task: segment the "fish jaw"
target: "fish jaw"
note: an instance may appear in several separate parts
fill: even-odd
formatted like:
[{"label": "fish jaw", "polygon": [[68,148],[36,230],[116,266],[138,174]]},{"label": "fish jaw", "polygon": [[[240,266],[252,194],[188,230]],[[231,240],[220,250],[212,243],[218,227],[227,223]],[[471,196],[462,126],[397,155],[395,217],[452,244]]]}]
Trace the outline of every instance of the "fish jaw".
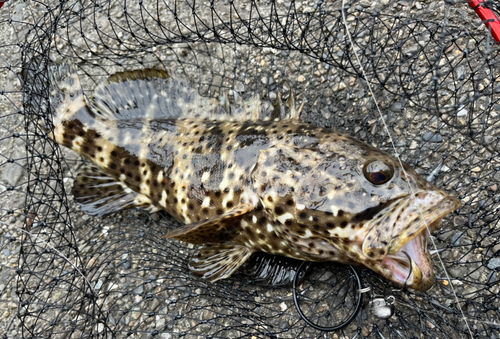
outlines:
[{"label": "fish jaw", "polygon": [[428,232],[424,230],[421,234],[415,237],[403,246],[401,250],[393,254],[388,255],[382,260],[381,265],[384,271],[388,271],[390,275],[389,279],[398,285],[424,291],[429,289],[434,284],[434,276],[430,254],[427,249],[428,236]]},{"label": "fish jaw", "polygon": [[[442,218],[456,209],[459,208],[461,204],[459,200],[442,192],[437,192],[443,196],[442,200],[430,210],[426,204],[430,196],[421,195],[414,200],[402,214],[413,214],[414,210],[418,210],[420,216],[423,215],[425,219],[425,223],[418,217],[411,222],[421,224],[419,231],[411,235],[407,234],[393,234],[398,240],[393,243],[388,255],[385,256],[380,263],[380,271],[384,276],[398,285],[422,291],[428,290],[433,284],[434,280],[434,276],[431,257],[427,247],[430,234],[437,228]],[[436,197],[433,191],[430,197],[432,198]],[[395,225],[395,229],[398,229],[398,225]]]}]

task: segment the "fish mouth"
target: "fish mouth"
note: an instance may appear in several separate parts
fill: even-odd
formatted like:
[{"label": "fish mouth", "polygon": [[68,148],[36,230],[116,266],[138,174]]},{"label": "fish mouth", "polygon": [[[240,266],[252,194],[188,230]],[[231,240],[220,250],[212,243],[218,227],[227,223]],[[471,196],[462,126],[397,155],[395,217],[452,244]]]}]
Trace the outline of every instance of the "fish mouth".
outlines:
[{"label": "fish mouth", "polygon": [[[421,226],[418,231],[411,235],[406,234],[394,244],[388,254],[382,259],[381,264],[385,271],[389,271],[391,280],[400,286],[422,291],[428,290],[433,285],[434,279],[431,256],[427,248],[430,234],[437,228],[443,217],[450,213],[461,206],[460,202],[457,198],[446,195],[441,201],[430,209],[420,205],[416,198],[410,206],[408,214],[414,213],[414,210],[418,210],[420,216],[424,216],[424,219],[417,217],[411,222],[419,222]],[[416,229],[415,225],[411,228]],[[419,201],[423,201],[421,197]],[[395,229],[398,229],[397,224]]]}]

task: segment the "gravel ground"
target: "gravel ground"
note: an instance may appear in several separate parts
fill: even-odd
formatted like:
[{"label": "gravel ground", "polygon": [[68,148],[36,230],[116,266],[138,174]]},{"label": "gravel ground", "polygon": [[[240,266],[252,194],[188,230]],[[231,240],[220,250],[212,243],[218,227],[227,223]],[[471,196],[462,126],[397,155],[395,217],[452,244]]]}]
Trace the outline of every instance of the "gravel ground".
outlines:
[{"label": "gravel ground", "polygon": [[[45,142],[31,146],[35,133],[26,134],[22,103],[20,76],[21,55],[26,42],[41,31],[30,30],[36,21],[40,25],[54,19],[46,14],[46,7],[38,2],[9,1],[0,11],[2,46],[0,50],[0,180],[0,304],[0,332],[11,338],[21,337],[22,331],[17,313],[25,323],[24,335],[30,337],[29,331],[52,328],[38,335],[52,337],[69,326],[79,329],[71,335],[76,338],[83,329],[91,329],[94,334],[104,336],[109,327],[118,330],[117,337],[148,337],[156,330],[162,338],[204,338],[208,332],[215,337],[270,337],[273,331],[277,337],[351,337],[360,331],[363,336],[376,335],[370,323],[377,320],[365,311],[343,334],[320,334],[309,327],[304,327],[294,308],[289,289],[260,287],[245,283],[241,276],[213,286],[198,281],[186,271],[185,263],[192,246],[160,242],[157,237],[175,222],[162,215],[147,216],[136,211],[99,219],[82,214],[61,192],[70,188],[81,159],[71,152],[57,149]],[[499,251],[497,221],[499,171],[498,144],[500,110],[481,97],[470,107],[472,93],[489,89],[500,92],[500,85],[487,82],[496,76],[469,64],[459,62],[465,48],[475,50],[475,40],[464,35],[445,47],[442,71],[454,72],[438,90],[438,103],[431,103],[432,97],[417,88],[429,83],[432,75],[427,69],[442,61],[432,59],[440,45],[433,46],[435,25],[429,25],[429,33],[402,40],[414,26],[391,27],[388,22],[379,41],[381,46],[400,46],[402,54],[388,52],[383,64],[390,65],[407,56],[418,55],[416,63],[404,62],[396,75],[386,72],[385,88],[375,88],[375,95],[391,130],[397,152],[421,173],[435,176],[438,185],[457,194],[465,204],[462,212],[446,221],[451,227],[436,234],[435,240],[445,249],[441,257],[448,263],[456,263],[448,272],[456,292],[475,300],[467,310],[473,317],[478,310],[487,313],[488,296],[498,293],[498,285],[484,287],[495,280],[500,261],[491,254]],[[122,5],[116,2],[100,11],[92,11],[76,2],[68,10],[69,17],[51,43],[51,60],[57,60],[69,55],[80,68],[84,86],[88,91],[102,78],[119,70],[141,67],[161,67],[180,77],[186,77],[206,95],[217,96],[223,87],[244,95],[255,92],[270,100],[292,88],[308,110],[305,120],[323,126],[331,126],[394,153],[364,82],[353,72],[341,71],[316,57],[281,48],[270,48],[270,41],[252,41],[264,48],[232,43],[225,44],[182,41],[171,45],[141,45],[141,39],[152,39],[162,43],[162,32],[146,32],[140,27],[157,27],[156,22],[163,19],[152,4],[146,3],[143,11],[129,3],[126,16]],[[427,1],[396,1],[383,10],[383,14],[409,16],[484,32],[483,24],[466,5]],[[434,305],[426,309],[430,313],[456,306],[448,287],[451,281],[436,264],[438,285],[425,295],[401,294],[396,322],[404,328],[416,316],[413,310],[432,298]],[[36,228],[42,219],[36,219],[31,206],[41,206],[37,213],[46,223],[55,222],[50,230],[64,234],[55,246],[68,260],[50,250],[43,241],[54,236],[39,231],[31,241],[38,246],[24,247],[27,252],[20,256],[25,226]],[[203,3],[196,13],[202,21],[218,24],[231,14],[228,3],[220,1],[214,8],[221,18],[214,18]],[[178,27],[175,21],[161,21],[165,29],[189,35],[194,25],[190,8],[177,12],[187,27]],[[276,8],[260,3],[259,14],[264,17],[274,10],[284,14],[290,10],[291,2],[277,1]],[[85,298],[90,290],[102,297],[98,302],[84,301],[85,310],[62,310],[61,305],[72,305]],[[330,58],[345,65],[343,38],[337,37],[340,43],[329,47]],[[315,2],[295,1],[295,10],[301,14],[315,12]],[[432,331],[436,326],[446,327],[438,317],[429,316],[420,326]],[[25,310],[15,291],[37,291],[37,302],[24,292],[22,301],[30,300],[30,308]],[[49,267],[46,272],[16,273],[22,263],[34,267]],[[242,4],[238,14],[240,18],[255,18],[255,9]],[[289,43],[307,49],[298,38],[303,27],[290,27],[298,41],[290,39]],[[405,91],[418,91],[408,98],[402,95],[396,80],[409,84]],[[27,158],[26,144],[48,157]],[[375,1],[358,1],[357,7],[375,11]],[[354,15],[347,18],[351,30],[363,31]],[[438,105],[439,119],[423,108]],[[85,317],[81,314],[97,312],[91,307],[98,307],[100,318]],[[332,33],[336,29],[333,19],[324,23]],[[362,33],[355,39],[357,48],[364,46]],[[365,281],[381,287],[374,276],[367,276]],[[413,335],[416,329],[400,329],[406,336]],[[464,108],[451,107],[453,99],[464,104]],[[392,331],[387,323],[379,322],[382,331]],[[49,201],[33,205],[33,197]],[[252,33],[265,36],[264,26]],[[247,28],[243,25],[237,36],[245,36]],[[221,38],[229,37],[230,31],[222,29]],[[456,126],[464,126],[467,132],[457,132]],[[450,322],[457,324],[457,318],[450,315]],[[488,55],[485,48],[477,56]],[[389,5],[389,1],[381,0],[380,5]],[[76,244],[78,252],[67,244]],[[478,209],[492,213],[476,213]]]}]

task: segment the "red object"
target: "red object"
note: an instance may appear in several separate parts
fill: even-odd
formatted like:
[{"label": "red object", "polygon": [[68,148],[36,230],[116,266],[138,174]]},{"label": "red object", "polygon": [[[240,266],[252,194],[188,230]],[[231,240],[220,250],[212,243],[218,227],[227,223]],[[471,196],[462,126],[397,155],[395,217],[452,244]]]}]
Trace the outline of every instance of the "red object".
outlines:
[{"label": "red object", "polygon": [[491,33],[493,38],[495,39],[497,43],[500,43],[500,21],[492,10],[483,5],[484,0],[467,0],[470,7],[475,10],[476,14],[479,16]]},{"label": "red object", "polygon": [[0,9],[1,9],[5,2],[9,1],[7,0],[0,0]]}]

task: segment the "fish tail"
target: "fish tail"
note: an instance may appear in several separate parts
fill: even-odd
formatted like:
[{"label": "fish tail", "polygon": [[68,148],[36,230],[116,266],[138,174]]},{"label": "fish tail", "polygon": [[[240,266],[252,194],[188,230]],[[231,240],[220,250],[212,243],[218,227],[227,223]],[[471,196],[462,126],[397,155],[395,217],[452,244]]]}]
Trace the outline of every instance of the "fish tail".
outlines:
[{"label": "fish tail", "polygon": [[70,139],[72,139],[71,134],[87,125],[92,124],[95,119],[94,115],[89,109],[85,98],[80,80],[75,66],[65,63],[50,65],[48,69],[50,109],[54,114],[53,119],[54,128],[52,137],[59,143],[71,148]]}]

